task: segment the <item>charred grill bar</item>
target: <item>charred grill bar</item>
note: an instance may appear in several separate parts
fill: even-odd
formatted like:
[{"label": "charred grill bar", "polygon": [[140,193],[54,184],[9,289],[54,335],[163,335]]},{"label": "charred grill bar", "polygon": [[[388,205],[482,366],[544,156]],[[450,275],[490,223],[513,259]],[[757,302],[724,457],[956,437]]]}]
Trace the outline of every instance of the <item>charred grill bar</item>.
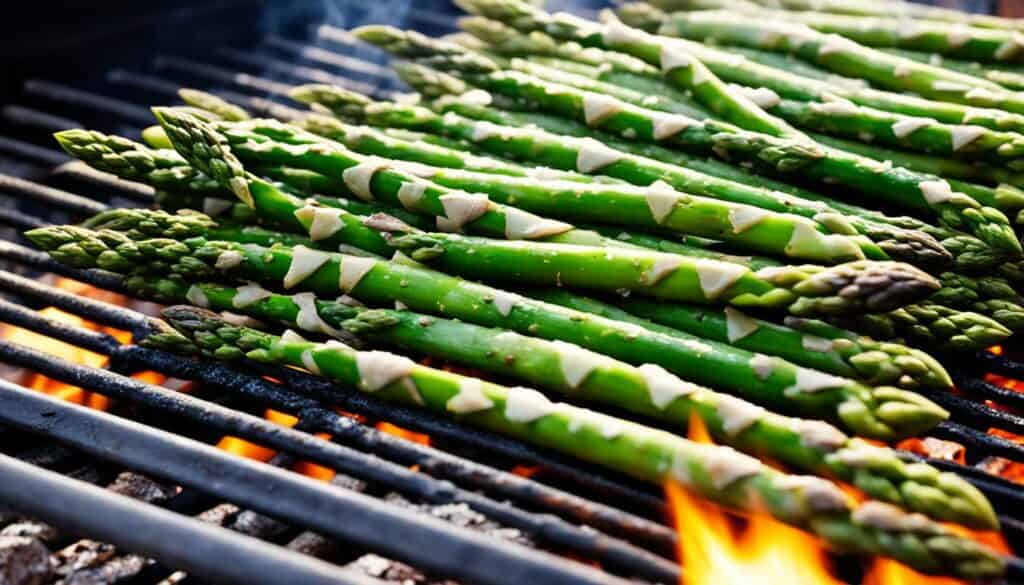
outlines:
[{"label": "charred grill bar", "polygon": [[[135,102],[39,78],[26,80],[20,90],[34,101],[32,107],[6,105],[0,113],[0,197],[20,203],[0,208],[0,232],[12,240],[0,244],[0,323],[21,327],[109,357],[109,371],[71,363],[34,349],[0,340],[0,361],[117,399],[119,407],[151,414],[140,422],[56,400],[7,382],[0,383],[0,432],[5,437],[43,437],[76,470],[92,461],[145,474],[183,488],[162,508],[48,469],[46,457],[0,453],[0,501],[18,512],[150,558],[132,574],[137,582],[157,582],[179,570],[208,581],[286,583],[374,583],[375,579],[301,553],[328,546],[377,552],[424,570],[433,578],[485,583],[616,583],[630,577],[652,582],[678,582],[679,569],[673,558],[676,534],[659,521],[665,512],[660,496],[651,489],[567,459],[425,413],[388,404],[294,370],[255,367],[245,372],[121,343],[108,335],[50,320],[32,310],[49,305],[93,322],[131,332],[137,342],[151,331],[151,318],[132,310],[74,294],[20,274],[55,273],[111,291],[121,290],[119,277],[101,272],[71,270],[14,241],[17,231],[100,212],[111,202],[144,205],[153,201],[151,192],[81,168],[43,139],[48,133],[84,122],[90,127],[136,131],[153,120],[142,98]],[[318,47],[272,33],[244,52],[227,46],[214,49],[214,63],[170,54],[156,58],[153,74],[113,68],[104,77],[109,85],[168,101],[180,85],[200,86],[264,115],[287,118],[291,108],[280,99],[292,82],[321,81],[384,97],[399,88],[389,69],[359,56],[373,55],[338,27],[321,26]],[[953,416],[930,434],[965,445],[973,461],[992,456],[1024,461],[1023,445],[986,433],[990,427],[1024,434],[1024,418],[982,402],[1021,408],[1024,395],[983,380],[986,372],[1024,379],[1024,365],[1008,355],[981,354],[951,368],[958,387],[969,397],[932,394]],[[306,459],[377,488],[431,505],[463,504],[503,526],[519,530],[547,552],[487,536],[422,515],[346,486],[319,483],[283,469]],[[1005,479],[951,461],[928,459],[932,465],[959,473],[990,497],[1009,541],[1024,541],[1024,491]],[[252,533],[266,542],[217,527],[242,508],[289,525],[300,535],[280,547],[271,528]],[[212,435],[234,435],[281,452],[269,465],[248,461],[207,445]],[[391,436],[339,413],[339,409],[431,435],[443,448],[421,445]],[[197,382],[203,391],[193,397],[125,377],[146,370]],[[15,551],[29,559],[52,554],[29,543],[6,543],[0,534],[0,558]],[[299,424],[289,430],[248,412],[271,408],[296,416]],[[541,466],[549,484],[504,471],[512,463]],[[1024,561],[1011,558],[1008,580],[1024,579]],[[431,15],[407,15],[435,29],[450,24]],[[45,177],[50,171],[61,189],[16,176]],[[564,553],[599,564],[597,568],[552,553]]]}]

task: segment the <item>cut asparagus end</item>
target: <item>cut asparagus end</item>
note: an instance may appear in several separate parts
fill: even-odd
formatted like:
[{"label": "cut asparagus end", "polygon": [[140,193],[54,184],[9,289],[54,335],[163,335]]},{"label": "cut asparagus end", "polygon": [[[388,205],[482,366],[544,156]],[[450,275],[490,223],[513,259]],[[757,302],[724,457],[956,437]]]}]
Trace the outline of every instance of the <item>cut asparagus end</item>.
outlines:
[{"label": "cut asparagus end", "polygon": [[948,417],[948,412],[928,399],[913,392],[885,386],[871,389],[871,403],[865,402],[857,398],[852,398],[841,404],[838,409],[840,420],[849,428],[859,435],[873,437],[889,441],[907,438],[929,430]]},{"label": "cut asparagus end", "polygon": [[178,91],[179,97],[188,105],[211,113],[215,115],[220,119],[226,121],[242,121],[250,119],[250,115],[242,108],[219,97],[209,93],[193,89],[183,88]]},{"label": "cut asparagus end", "polygon": [[188,162],[226,187],[248,206],[253,207],[254,202],[249,191],[247,174],[240,161],[231,153],[227,140],[207,123],[177,108],[154,108],[153,112],[164,129],[175,148]]},{"label": "cut asparagus end", "polygon": [[93,230],[111,230],[122,233],[134,240],[158,237],[165,237],[179,240],[204,235],[218,223],[205,214],[190,210],[182,210],[172,214],[162,210],[133,209],[119,208],[102,212],[85,221],[80,225]]}]

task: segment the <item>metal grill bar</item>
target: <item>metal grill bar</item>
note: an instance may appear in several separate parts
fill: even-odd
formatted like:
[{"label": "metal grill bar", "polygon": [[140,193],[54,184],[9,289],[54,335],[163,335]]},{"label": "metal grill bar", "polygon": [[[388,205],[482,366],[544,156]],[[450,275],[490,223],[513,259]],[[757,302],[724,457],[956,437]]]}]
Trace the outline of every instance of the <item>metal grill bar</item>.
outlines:
[{"label": "metal grill bar", "polygon": [[119,99],[103,96],[58,83],[45,80],[33,79],[25,82],[23,86],[27,94],[56,102],[86,107],[95,110],[114,113],[123,118],[132,122],[143,126],[150,125],[153,119],[148,109]]},{"label": "metal grill bar", "polygon": [[[74,480],[4,455],[0,455],[0,499],[32,516],[74,532],[90,535],[131,551],[155,558],[165,563],[218,583],[258,583],[292,585],[296,583],[332,585],[371,585],[380,582],[299,553],[158,508],[83,482]],[[25,389],[0,381],[4,393],[29,394]],[[195,546],[195,542],[203,542],[202,548]]]},{"label": "metal grill bar", "polygon": [[12,157],[48,166],[56,166],[67,162],[71,160],[69,156],[59,151],[52,148],[46,148],[22,141],[0,136],[0,152]]},{"label": "metal grill bar", "polygon": [[[950,372],[958,389],[979,398],[992,400],[1004,406],[1020,408],[1024,408],[1024,393],[992,384],[974,375],[970,375],[954,369]],[[984,359],[984,354],[991,355],[986,352],[979,352],[978,359]],[[1003,364],[1008,364],[1004,359]]]},{"label": "metal grill bar", "polygon": [[106,209],[107,205],[85,197],[8,175],[0,173],[0,193],[14,194],[30,198],[37,202],[58,207],[84,216],[94,214]]},{"label": "metal grill bar", "polygon": [[394,71],[388,67],[360,59],[341,54],[318,47],[307,45],[274,35],[268,35],[263,42],[270,47],[288,52],[298,57],[319,63],[347,70],[352,72],[380,77],[390,80],[398,80]]},{"label": "metal grill bar", "polygon": [[[584,532],[553,516],[536,515],[451,486],[442,488],[434,481],[396,465],[370,459],[361,453],[345,452],[346,461],[341,461],[338,454],[325,453],[315,457],[308,453],[301,454],[350,474],[370,479],[421,498],[439,503],[463,502],[480,512],[508,525],[518,528],[558,546],[599,558],[606,564],[627,569],[632,573],[657,580],[674,580],[678,578],[676,565],[619,541],[595,532]],[[96,352],[110,355],[118,369],[134,371],[139,365],[178,377],[195,379],[197,369],[209,366],[136,347],[121,347],[112,337],[48,320],[16,304],[0,300],[0,317],[3,321],[68,341]],[[243,388],[260,387],[248,390],[261,403],[297,414],[315,431],[360,436],[364,444],[374,445],[387,442],[380,436],[372,437],[367,428],[359,433],[352,433],[354,422],[320,407],[315,401],[298,399],[271,385],[244,375],[240,378]],[[41,367],[37,364],[27,366],[57,379],[83,374],[63,362]],[[456,458],[413,452],[411,457],[441,466],[457,462]],[[10,353],[0,343],[0,354],[13,353],[20,359],[36,358],[22,348]],[[646,528],[647,523],[637,519],[621,528],[637,527]],[[667,537],[666,533],[649,529],[641,534]],[[225,375],[210,381],[219,387],[224,385]],[[99,391],[111,388],[110,381],[103,385],[93,385]],[[224,423],[203,418],[203,422],[216,425]],[[178,367],[166,367],[168,361],[183,364]],[[256,436],[256,442],[269,441],[265,437]],[[19,278],[12,275],[6,280],[16,282]],[[619,524],[628,519],[619,513]],[[241,434],[229,429],[222,429],[231,434]],[[578,498],[568,498],[571,503],[578,503]],[[545,496],[555,491],[547,489]],[[132,393],[128,398],[138,400]]]},{"label": "metal grill bar", "polygon": [[[617,583],[615,578],[549,554],[493,540],[421,515],[413,517],[368,496],[333,488],[298,475],[253,462],[176,435],[54,399],[5,382],[0,385],[0,420],[11,426],[53,437],[78,449],[156,477],[162,477],[315,530],[466,581],[499,584],[510,578],[518,582],[561,583]],[[12,343],[0,343],[0,354],[6,362],[28,368],[59,380],[185,416],[228,434],[238,436],[341,469],[353,467],[350,463],[338,464],[348,455],[364,456],[306,434],[223,407],[106,372],[78,366]],[[330,461],[321,453],[338,453]],[[462,559],[454,565],[450,559]]]},{"label": "metal grill bar", "polygon": [[375,94],[378,90],[376,85],[356,81],[320,70],[280,60],[261,53],[254,53],[250,51],[243,51],[227,47],[223,47],[217,50],[218,54],[236,63],[266,71],[278,73],[294,79],[309,82],[337,85],[365,94]]}]

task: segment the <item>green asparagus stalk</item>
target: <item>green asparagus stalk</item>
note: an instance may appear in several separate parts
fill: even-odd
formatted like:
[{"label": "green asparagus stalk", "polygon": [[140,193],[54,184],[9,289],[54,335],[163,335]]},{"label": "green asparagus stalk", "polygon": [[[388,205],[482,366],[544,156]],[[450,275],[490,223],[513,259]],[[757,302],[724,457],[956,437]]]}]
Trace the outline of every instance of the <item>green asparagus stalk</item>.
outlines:
[{"label": "green asparagus stalk", "polygon": [[[248,151],[257,163],[274,165],[291,162],[302,168],[340,179],[355,196],[366,201],[381,201],[437,218],[439,227],[454,230],[465,228],[481,234],[518,239],[543,239],[568,243],[604,245],[604,238],[595,233],[575,229],[570,224],[542,218],[518,209],[488,201],[485,195],[460,192],[441,187],[414,175],[391,168],[395,164],[384,159],[363,157],[334,142],[320,140],[314,144],[291,145],[269,142],[249,146]],[[286,200],[273,186],[246,173],[240,161],[232,154],[228,136],[193,117],[167,108],[158,108],[155,112],[178,151],[194,166],[230,187],[237,197],[261,213],[287,221],[283,216],[292,215],[299,211],[294,197],[281,209],[258,209],[258,201],[252,191],[257,188],[265,197],[280,201]],[[324,237],[346,238],[346,230],[337,227],[337,222],[323,218]],[[316,210],[310,212],[312,222],[317,220]]]},{"label": "green asparagus stalk", "polygon": [[[1024,139],[1019,134],[989,130],[981,126],[943,124],[933,120],[895,114],[838,100],[823,103],[784,99],[766,88],[735,86],[735,90],[747,93],[766,110],[804,129],[848,137],[863,142],[877,141],[922,152],[937,153],[935,157],[922,157],[866,145],[833,140],[824,141],[816,135],[810,135],[818,142],[876,159],[889,160],[898,166],[945,177],[996,183],[1010,183],[996,189],[1013,190],[1012,184],[1024,184],[1024,178],[1006,168],[971,161],[939,157],[945,155],[978,159],[984,157],[996,162],[1013,163],[1024,150]],[[521,59],[512,59],[513,67],[549,81],[566,84],[589,91],[600,90],[634,105],[642,105],[662,111],[671,111],[681,98],[669,93],[672,88],[663,82],[656,71],[624,74],[564,61],[546,60],[552,67],[541,66]],[[954,186],[983,202],[1009,214],[1024,208],[1024,196],[1001,201],[990,190],[959,182]],[[581,71],[578,67],[588,67],[585,74],[569,73],[565,68]],[[656,103],[644,96],[653,93],[660,95]],[[648,94],[631,89],[641,84]]]},{"label": "green asparagus stalk", "polygon": [[148,148],[126,138],[80,129],[72,129],[56,133],[55,137],[58,143],[66,152],[98,170],[108,172],[126,180],[142,182],[159,189],[185,190],[215,195],[225,193],[224,188],[215,180],[194,169],[174,150]]},{"label": "green asparagus stalk", "polygon": [[[689,66],[665,70],[665,79],[677,89],[691,92],[696,100],[725,120],[744,128],[774,136],[804,137],[801,133],[783,121],[768,114],[744,96],[732,92],[695,58],[689,55],[680,55],[679,59],[689,59]],[[426,65],[443,65],[437,69],[448,70],[453,63],[457,63],[460,71],[482,74],[497,71],[499,66],[491,61],[489,67],[464,68],[460,65],[465,55],[477,55],[456,44],[426,37],[413,31],[406,32],[389,26],[372,25],[358,28],[352,33],[362,40],[379,46],[397,56],[416,60]]]},{"label": "green asparagus stalk", "polygon": [[[998,209],[982,206],[970,196],[953,191],[949,183],[942,178],[882,164],[872,159],[836,149],[803,142],[783,142],[764,135],[745,132],[713,132],[705,123],[692,125],[664,141],[680,147],[739,159],[782,175],[795,174],[826,184],[836,181],[865,195],[880,195],[875,189],[883,189],[887,201],[921,212],[929,210],[949,226],[970,232],[1011,256],[1019,255],[1020,244],[1013,235],[1005,216]],[[589,94],[538,80],[506,73],[489,87],[508,95],[530,100],[541,107],[550,108],[557,113],[581,120],[585,117],[584,101]],[[655,131],[662,114],[606,98],[620,109],[596,126],[616,134],[632,128],[638,140],[657,141]]]},{"label": "green asparagus stalk", "polygon": [[[746,350],[781,356],[799,365],[846,377],[856,378],[872,385],[895,384],[907,387],[948,388],[951,384],[947,375],[938,363],[919,351],[895,345],[879,344],[839,330],[831,338],[842,336],[857,343],[844,343],[833,352],[806,351],[812,340],[805,342],[801,333],[773,324],[754,320],[766,333],[757,329],[739,337],[733,335],[737,319],[748,324],[752,321],[729,317],[740,313],[733,311],[723,313],[712,308],[672,305],[674,311],[687,311],[691,317],[679,328],[694,335],[729,343]],[[100,213],[82,225],[93,230],[111,230],[126,234],[132,240],[162,237],[169,234],[178,239],[200,237],[230,241],[243,241],[267,246],[280,242],[293,246],[300,244],[316,248],[319,243],[305,238],[250,228],[240,228],[247,233],[239,237],[232,230],[240,229],[190,212],[179,214],[137,209],[118,209]],[[754,268],[777,267],[779,263],[768,259],[735,257],[720,254],[697,247],[679,244],[700,257],[731,262],[746,262]],[[552,302],[564,305],[559,298],[580,298],[563,291]],[[168,302],[182,302],[181,298],[169,297],[157,300]],[[262,241],[249,232],[267,232]],[[142,283],[150,282],[149,278],[142,278]]]},{"label": "green asparagus stalk", "polygon": [[929,298],[929,302],[953,308],[976,312],[990,317],[1012,331],[1019,332],[1024,326],[1024,299],[1006,279],[996,276],[966,276],[954,273],[945,273],[939,277],[943,287]]},{"label": "green asparagus stalk", "polygon": [[828,542],[840,549],[886,554],[923,571],[985,577],[1001,574],[1004,562],[998,555],[968,538],[960,537],[923,517],[914,517],[893,506],[871,501],[852,510],[839,488],[819,478],[786,475],[728,448],[691,442],[674,435],[565,404],[552,403],[533,390],[509,388],[448,372],[417,365],[409,359],[383,352],[360,352],[341,344],[323,344],[271,335],[257,330],[234,326],[201,309],[179,306],[165,310],[164,316],[178,332],[150,336],[147,345],[182,353],[203,353],[219,359],[250,359],[304,368],[327,378],[371,392],[377,397],[457,416],[462,421],[575,456],[648,481],[663,482],[671,478],[704,497],[736,509],[766,511],[781,520],[821,535]]},{"label": "green asparagus stalk", "polygon": [[[972,236],[905,216],[892,216],[837,200],[819,193],[761,176],[714,159],[708,159],[655,145],[632,142],[601,132],[599,140],[613,149],[634,155],[605,170],[641,186],[655,180],[664,180],[677,187],[723,199],[750,203],[759,207],[787,211],[810,217],[826,217],[818,215],[829,211],[842,215],[857,232],[876,242],[894,258],[930,269],[943,266],[951,256],[960,270],[975,271],[991,266],[998,261],[998,256],[991,256],[986,245]],[[535,127],[558,134],[583,137],[593,132],[581,124],[532,112],[511,112],[450,103],[443,107],[450,112],[462,113],[471,118],[500,124],[502,137],[520,136],[508,128],[519,126]],[[997,189],[997,196],[1006,206],[1014,205],[1018,191],[1009,187]],[[764,197],[747,198],[743,189],[736,193],[729,182],[757,188]],[[446,127],[463,125],[464,119],[447,114],[442,120]],[[379,105],[373,115],[383,117],[389,106]],[[629,174],[618,171],[626,162],[632,163]],[[521,156],[534,156],[530,150]]]},{"label": "green asparagus stalk", "polygon": [[936,53],[956,58],[988,62],[1003,62],[1020,61],[1022,57],[1020,41],[1012,31],[971,27],[962,23],[952,26],[948,23],[923,20],[912,21],[803,11],[799,12],[767,11],[760,9],[753,13],[768,18],[806,25],[819,32],[837,34],[868,47],[888,47]]},{"label": "green asparagus stalk", "polygon": [[810,266],[773,268],[754,272],[740,265],[630,249],[607,249],[559,244],[529,244],[440,233],[400,235],[389,242],[409,257],[470,278],[545,286],[558,285],[608,291],[625,290],[659,298],[711,304],[724,302],[735,306],[788,311],[794,315],[836,314],[887,311],[912,302],[939,288],[939,283],[923,272],[906,264],[864,261],[844,264],[828,269]]},{"label": "green asparagus stalk", "polygon": [[1018,91],[1024,89],[1024,69],[1018,66],[1002,66],[989,63],[981,63],[947,58],[936,53],[932,53],[895,49],[889,49],[886,51],[898,56],[942,67],[963,73],[982,77],[1007,89]]},{"label": "green asparagus stalk", "polygon": [[[943,123],[956,124],[975,124],[999,130],[1018,131],[1024,129],[1024,116],[1007,112],[992,104],[982,107],[926,99],[895,92],[881,91],[860,86],[811,78],[772,66],[768,66],[737,54],[683,39],[676,39],[673,44],[685,47],[686,51],[700,59],[709,69],[723,80],[754,88],[763,87],[773,90],[783,97],[807,101],[824,101],[830,94],[845,98],[861,105],[913,116],[933,118]],[[508,25],[527,33],[541,31],[555,38],[558,42],[571,41],[589,45],[604,42],[590,34],[593,24],[587,23],[581,27],[579,19],[566,19],[559,15],[553,16],[520,2],[501,0],[460,0],[463,7],[469,12],[502,21]],[[609,61],[614,66],[618,66],[618,61]]]},{"label": "green asparagus stalk", "polygon": [[[657,183],[647,188],[619,185],[589,184],[570,181],[549,181],[446,169],[430,166],[418,166],[415,172],[430,179],[432,183],[462,191],[486,194],[490,200],[542,215],[572,221],[589,221],[673,231],[720,239],[741,247],[776,255],[831,264],[863,258],[888,259],[889,255],[867,238],[830,233],[824,225],[800,216],[772,212],[758,208],[677,192],[665,183]],[[261,154],[252,152],[260,137],[226,131],[232,144],[232,151],[244,160],[257,160]],[[293,165],[297,161],[278,161]]]},{"label": "green asparagus stalk", "polygon": [[970,311],[963,311],[926,301],[905,307],[883,315],[864,315],[852,317],[829,317],[829,321],[835,325],[881,339],[902,340],[908,343],[937,349],[950,353],[971,352],[1000,343],[1011,335],[1012,331],[1002,324],[986,316]]},{"label": "green asparagus stalk", "polygon": [[614,304],[574,294],[562,289],[531,291],[531,296],[547,302],[638,325],[671,335],[678,330],[759,353],[769,353],[808,367],[862,380],[870,384],[895,384],[905,387],[948,388],[951,383],[938,362],[924,352],[894,343],[881,343],[826,324],[819,335],[810,335],[801,330],[751,317],[732,309],[723,310],[687,304],[655,302],[633,297],[615,299]]},{"label": "green asparagus stalk", "polygon": [[389,262],[303,248],[270,247],[194,238],[181,241],[162,238],[137,241],[120,232],[65,226],[34,229],[25,235],[59,261],[79,268],[103,268],[117,273],[164,277],[169,273],[191,282],[225,278],[249,280],[290,289],[300,289],[328,298],[345,293],[367,304],[390,305],[397,301],[414,311],[439,315],[487,327],[498,327],[541,338],[564,341],[633,364],[653,363],[695,382],[729,391],[775,410],[836,421],[862,436],[889,440],[925,431],[947,416],[945,411],[919,395],[889,387],[868,388],[853,381],[799,367],[779,358],[770,358],[712,341],[677,333],[670,336],[629,324],[545,303],[453,277],[413,264]]},{"label": "green asparagus stalk", "polygon": [[[681,147],[743,160],[783,174],[799,171],[819,181],[838,181],[865,194],[878,194],[881,190],[904,205],[936,211],[943,221],[972,232],[1012,256],[1021,254],[1021,247],[1002,213],[995,209],[984,208],[970,197],[953,191],[947,182],[938,177],[911,172],[905,169],[883,167],[871,159],[801,141],[780,141],[768,135],[734,131],[731,127],[708,121],[702,122],[625,103],[609,96],[589,93],[567,86],[551,83],[514,71],[482,73],[475,69],[459,71],[473,83],[484,88],[605,130],[636,139],[655,142],[663,141]],[[605,35],[614,40],[627,37],[615,45],[647,59],[658,60],[661,54],[675,55],[674,49],[654,41],[655,37],[633,28],[630,32]],[[696,70],[697,62],[684,55],[669,57],[669,69]],[[379,41],[386,49],[402,42],[401,32],[392,33],[384,39],[392,39],[398,35],[398,40],[381,40],[382,31],[375,29],[374,34],[363,37]],[[450,49],[446,44],[446,50],[431,57],[436,61],[445,57]],[[428,51],[430,47],[421,43],[416,46],[417,53]],[[459,61],[450,58],[449,66],[459,68]],[[672,123],[671,131],[664,131],[666,119]]]},{"label": "green asparagus stalk", "polygon": [[[915,473],[892,450],[870,447],[825,423],[775,415],[747,402],[692,385],[664,373],[686,393],[662,395],[651,382],[650,372],[665,372],[656,366],[648,365],[638,368],[610,358],[594,356],[597,366],[575,385],[566,378],[563,365],[565,345],[518,334],[401,310],[372,309],[306,297],[266,293],[265,297],[251,302],[238,288],[206,283],[190,285],[171,280],[155,281],[140,277],[128,279],[129,286],[150,298],[173,303],[188,302],[189,297],[203,299],[208,310],[240,312],[260,320],[323,333],[325,328],[348,332],[373,344],[432,356],[564,394],[583,401],[606,404],[670,423],[675,433],[684,433],[691,416],[700,418],[717,441],[748,453],[757,454],[860,486],[870,496],[943,521],[953,521],[977,528],[994,529],[998,521],[984,496],[960,477],[930,469],[929,473]],[[730,407],[761,414],[741,432],[736,432],[727,413]],[[825,436],[824,444],[811,438]],[[865,459],[851,454],[871,454]]]},{"label": "green asparagus stalk", "polygon": [[[865,16],[881,16],[895,18],[907,18],[962,23],[976,27],[1013,30],[1024,30],[1024,25],[1017,19],[1001,17],[985,14],[968,13],[960,10],[905,1],[871,0],[775,0],[768,1],[757,0],[759,4],[768,6],[775,5],[794,11],[814,11]],[[665,9],[684,9],[680,4],[691,0],[652,0],[653,3]],[[728,5],[721,4],[722,9]]]},{"label": "green asparagus stalk", "polygon": [[[679,190],[777,211],[794,213],[812,218],[827,219],[842,215],[821,202],[801,200],[788,194],[719,178],[714,175],[600,146],[592,140],[554,135],[534,129],[518,128],[469,119],[450,112],[443,116],[421,107],[379,102],[370,103],[364,96],[325,86],[305,86],[294,91],[296,98],[330,107],[341,115],[356,116],[374,125],[410,127],[439,133],[451,137],[470,140],[492,152],[500,152],[511,157],[558,169],[579,169],[579,162],[596,153],[606,154],[612,162],[594,170],[644,187],[661,180]],[[949,261],[950,256],[929,238],[922,238],[917,233],[894,229],[867,218],[846,216],[841,218],[862,235],[867,235],[892,257],[929,267],[941,266]],[[963,257],[973,266],[991,266],[998,262],[1001,256],[986,257],[986,246],[979,241],[973,249],[978,253]]]},{"label": "green asparagus stalk", "polygon": [[896,91],[908,91],[930,98],[981,107],[995,107],[1016,113],[1024,113],[1024,99],[987,80],[900,57],[864,46],[838,35],[821,33],[805,25],[762,19],[752,22],[723,11],[672,14],[659,31],[663,35],[680,36],[703,42],[712,41],[790,53],[842,75],[861,77],[878,86]]}]

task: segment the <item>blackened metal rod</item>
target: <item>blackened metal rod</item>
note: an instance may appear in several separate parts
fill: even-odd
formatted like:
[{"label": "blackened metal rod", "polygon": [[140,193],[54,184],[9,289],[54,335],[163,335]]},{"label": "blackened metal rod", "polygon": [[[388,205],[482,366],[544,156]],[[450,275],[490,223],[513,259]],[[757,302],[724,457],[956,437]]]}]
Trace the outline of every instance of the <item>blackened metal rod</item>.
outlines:
[{"label": "blackened metal rod", "polygon": [[2,108],[0,115],[6,121],[16,125],[50,132],[83,127],[81,123],[75,120],[58,116],[37,110],[17,105],[9,105]]},{"label": "blackened metal rod", "polygon": [[291,86],[257,76],[237,72],[192,60],[169,56],[162,56],[157,58],[154,64],[158,70],[170,70],[192,76],[199,76],[218,83],[223,83],[280,96],[287,96]]},{"label": "blackened metal rod", "polygon": [[[0,500],[7,506],[73,533],[85,534],[133,552],[154,558],[167,565],[219,583],[312,584],[335,585],[341,584],[366,585],[379,582],[308,556],[153,506],[0,454]],[[58,417],[60,410],[40,412],[56,400],[33,401],[21,405],[22,412],[29,415]],[[11,396],[31,392],[6,382],[0,382],[4,403],[9,405]]]},{"label": "blackened metal rod", "polygon": [[135,337],[142,337],[154,329],[156,320],[133,310],[96,300],[86,296],[77,295],[7,271],[0,270],[0,289],[37,302],[58,308],[97,323],[131,332]]},{"label": "blackened metal rod", "polygon": [[969,425],[974,428],[985,428],[996,427],[1019,434],[1024,434],[1024,418],[1006,411],[997,410],[981,402],[972,400],[947,392],[928,392],[927,397],[951,412],[951,422]]},{"label": "blackened metal rod", "polygon": [[397,77],[393,70],[385,66],[366,60],[345,55],[319,47],[304,44],[274,35],[268,35],[263,42],[268,46],[291,53],[301,58],[353,72],[382,77],[396,81]]},{"label": "blackened metal rod", "polygon": [[0,192],[15,194],[21,197],[31,199],[37,202],[58,207],[69,212],[83,214],[94,214],[107,209],[106,205],[98,201],[69,192],[45,186],[34,182],[4,174],[0,174]]},{"label": "blackened metal rod", "polygon": [[1003,387],[987,382],[978,376],[982,374],[968,374],[961,371],[953,370],[949,372],[953,378],[956,387],[976,397],[991,400],[1005,406],[1020,408],[1024,408],[1024,392]]},{"label": "blackened metal rod", "polygon": [[111,195],[117,195],[126,197],[141,203],[151,204],[155,198],[155,189],[147,185],[140,183],[122,179],[112,174],[97,170],[79,160],[74,160],[58,166],[52,171],[55,177],[67,178],[87,185],[91,189],[112,189]]},{"label": "blackened metal rod", "polygon": [[[53,437],[74,447],[147,474],[171,480],[245,506],[268,515],[364,546],[429,570],[438,571],[469,582],[499,585],[503,583],[622,583],[616,578],[552,555],[504,542],[449,525],[424,515],[413,515],[360,493],[338,489],[300,475],[238,457],[199,442],[33,392],[6,382],[0,382],[0,419],[9,425]],[[34,351],[0,342],[0,354],[7,360],[84,387],[99,388],[111,395],[126,398],[155,397],[173,412],[199,417],[220,430],[307,458],[314,451],[338,450],[342,447],[258,418],[105,372],[77,366],[49,356],[49,369],[32,358]],[[297,449],[284,443],[305,443],[318,449]]]},{"label": "blackened metal rod", "polygon": [[966,367],[972,367],[972,370],[983,372],[990,372],[1012,378],[1024,380],[1024,363],[1015,360],[1005,355],[996,355],[987,351],[977,352],[972,363],[963,364]]},{"label": "blackened metal rod", "polygon": [[[27,230],[51,225],[51,223],[38,218],[38,217],[23,213],[13,208],[0,208],[0,224],[15,228],[21,230]],[[1,191],[0,195],[4,195]]]},{"label": "blackened metal rod", "polygon": [[[184,414],[192,419],[268,446],[274,446],[330,466],[345,473],[380,483],[413,496],[440,504],[462,503],[498,521],[527,532],[545,543],[597,558],[608,567],[627,570],[630,574],[657,581],[678,581],[678,565],[624,542],[594,531],[585,531],[554,516],[534,514],[411,471],[406,467],[321,441],[308,445],[310,434],[290,431],[293,436],[268,437],[268,430],[276,427],[252,416],[260,425],[244,424],[245,418],[232,421],[233,411],[194,399],[181,401],[183,395],[54,358],[43,366],[38,363],[42,353],[0,343],[0,354],[18,365],[66,382],[164,410]],[[210,365],[170,355],[170,366],[192,364],[198,368],[167,368],[168,360],[138,359],[139,355],[154,358],[164,353],[122,346],[110,336],[46,318],[22,306],[0,299],[0,320],[110,356],[123,368],[128,359],[123,353],[134,349],[132,361],[173,376],[194,379],[197,371]],[[274,388],[255,397],[264,405],[289,410],[318,431],[334,433],[339,426],[316,423],[341,418],[308,399],[302,406],[286,397],[273,400],[272,395],[280,393]]]},{"label": "blackened metal rod", "polygon": [[83,107],[103,113],[114,114],[132,123],[147,125],[154,123],[154,118],[147,108],[122,100],[82,90],[59,83],[37,79],[33,79],[24,82],[24,89],[27,94],[78,107]]},{"label": "blackened metal rod", "polygon": [[107,82],[118,85],[123,85],[156,93],[163,93],[175,95],[180,86],[179,84],[151,75],[129,71],[121,69],[114,69],[107,72],[105,76]]},{"label": "blackened metal rod", "polygon": [[295,80],[339,86],[365,94],[375,94],[378,90],[378,86],[354,80],[317,69],[288,62],[273,58],[263,54],[254,54],[249,51],[243,51],[227,47],[223,47],[217,50],[218,54],[236,63],[249,67],[253,67],[285,75]]},{"label": "blackened metal rod", "polygon": [[53,166],[61,164],[71,160],[71,157],[55,148],[49,148],[41,147],[37,145],[6,137],[0,135],[0,152],[13,157],[37,164],[49,166]]}]

